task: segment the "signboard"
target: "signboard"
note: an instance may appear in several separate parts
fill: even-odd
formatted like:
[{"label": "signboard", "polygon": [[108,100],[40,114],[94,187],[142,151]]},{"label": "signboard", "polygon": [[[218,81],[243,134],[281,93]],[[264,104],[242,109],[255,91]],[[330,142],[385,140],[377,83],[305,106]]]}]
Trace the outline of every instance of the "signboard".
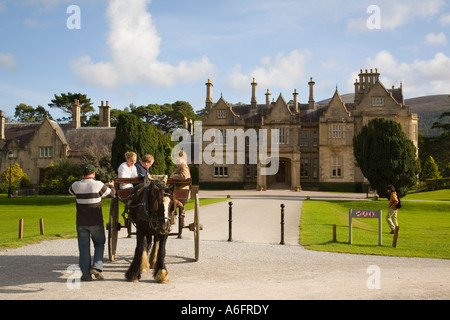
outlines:
[{"label": "signboard", "polygon": [[382,214],[382,210],[358,210],[350,209],[349,212],[349,243],[352,244],[352,219],[355,218],[369,218],[378,219],[379,240],[379,244],[381,247],[382,243],[382,220],[381,218]]}]

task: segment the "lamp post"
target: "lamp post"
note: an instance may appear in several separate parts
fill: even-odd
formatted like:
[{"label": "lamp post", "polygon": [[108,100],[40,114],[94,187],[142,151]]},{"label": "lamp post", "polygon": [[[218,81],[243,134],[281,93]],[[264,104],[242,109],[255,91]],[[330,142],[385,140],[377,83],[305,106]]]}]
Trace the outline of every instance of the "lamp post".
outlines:
[{"label": "lamp post", "polygon": [[11,198],[12,192],[11,182],[12,178],[12,160],[14,156],[14,154],[11,150],[8,154],[8,158],[10,162],[10,168],[9,166],[10,171],[9,180],[8,194],[8,198]]}]

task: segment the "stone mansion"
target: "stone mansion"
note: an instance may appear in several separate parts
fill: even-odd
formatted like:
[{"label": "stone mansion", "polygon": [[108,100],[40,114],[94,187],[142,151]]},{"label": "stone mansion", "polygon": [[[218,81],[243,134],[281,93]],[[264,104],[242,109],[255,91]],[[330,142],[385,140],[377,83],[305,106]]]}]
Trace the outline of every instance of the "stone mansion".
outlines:
[{"label": "stone mansion", "polygon": [[[206,85],[206,113],[201,119],[203,133],[210,128],[221,132],[224,154],[227,142],[225,134],[227,129],[257,130],[268,129],[269,134],[275,132],[277,136],[268,138],[278,144],[278,172],[273,175],[261,175],[262,164],[249,161],[251,156],[248,141],[245,150],[245,163],[233,164],[199,164],[199,175],[200,185],[222,189],[235,188],[240,189],[247,188],[252,189],[262,187],[266,189],[277,188],[286,188],[293,189],[299,186],[303,189],[316,190],[331,190],[364,191],[363,186],[367,181],[355,163],[353,152],[353,137],[373,118],[384,118],[400,123],[407,137],[418,147],[418,115],[409,113],[409,107],[404,104],[402,87],[387,89],[379,80],[378,69],[361,71],[354,85],[354,103],[344,103],[337,89],[328,104],[316,104],[314,98],[314,82],[312,78],[309,84],[309,99],[307,104],[298,103],[298,90],[294,90],[292,103],[287,103],[281,93],[276,100],[271,100],[271,94],[267,88],[265,104],[257,104],[255,78],[251,84],[252,92],[250,105],[232,105],[222,97],[214,104],[212,93],[213,84],[209,79]],[[210,142],[202,142],[202,151],[206,148]]]},{"label": "stone mansion", "polygon": [[[309,100],[306,104],[299,103],[299,93],[294,89],[292,103],[288,103],[280,93],[277,99],[271,100],[271,93],[267,90],[265,103],[259,105],[256,98],[257,83],[254,78],[251,84],[251,100],[249,105],[232,105],[222,97],[214,104],[212,92],[213,84],[209,79],[206,85],[206,111],[200,120],[202,125],[202,136],[209,128],[222,133],[221,142],[214,140],[215,157],[220,156],[232,139],[226,139],[226,129],[259,131],[264,128],[268,134],[268,141],[275,142],[278,148],[277,173],[266,175],[260,174],[267,165],[260,162],[251,161],[254,157],[250,143],[258,145],[259,141],[246,140],[243,161],[232,164],[228,164],[224,161],[207,164],[202,161],[198,164],[200,187],[220,189],[256,189],[260,186],[266,189],[277,188],[293,189],[297,187],[312,190],[331,190],[364,191],[363,186],[366,180],[355,163],[353,152],[353,138],[372,118],[383,118],[393,120],[400,123],[407,137],[418,147],[418,115],[409,113],[409,107],[404,104],[402,87],[387,89],[379,80],[378,69],[361,71],[355,83],[354,102],[345,104],[337,89],[329,102],[317,104],[314,99],[314,82],[312,78],[309,84]],[[58,123],[47,118],[40,123],[8,123],[0,110],[0,172],[6,170],[12,161],[16,161],[30,178],[31,185],[38,185],[44,180],[45,168],[53,162],[66,158],[79,159],[83,152],[90,147],[102,148],[106,146],[110,151],[115,135],[115,128],[110,126],[110,105],[102,102],[99,108],[99,127],[80,127],[80,107],[76,102],[73,107],[72,123]],[[211,142],[203,142],[195,147],[203,152],[207,150]],[[272,154],[270,143],[266,155]],[[187,120],[183,127],[189,127]]]}]

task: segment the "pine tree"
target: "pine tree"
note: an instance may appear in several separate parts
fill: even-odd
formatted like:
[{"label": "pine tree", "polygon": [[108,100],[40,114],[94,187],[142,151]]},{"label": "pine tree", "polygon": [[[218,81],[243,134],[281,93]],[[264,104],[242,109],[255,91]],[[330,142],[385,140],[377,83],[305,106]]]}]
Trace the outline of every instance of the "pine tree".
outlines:
[{"label": "pine tree", "polygon": [[412,141],[407,138],[402,129],[400,124],[394,121],[377,118],[370,121],[367,126],[364,126],[359,134],[355,135],[353,141],[355,158],[362,172],[369,182],[372,188],[377,190],[380,196],[387,197],[386,187],[393,184],[399,196],[402,197],[407,194],[409,188],[417,183],[417,176],[420,170],[420,163],[416,156],[416,149]]}]

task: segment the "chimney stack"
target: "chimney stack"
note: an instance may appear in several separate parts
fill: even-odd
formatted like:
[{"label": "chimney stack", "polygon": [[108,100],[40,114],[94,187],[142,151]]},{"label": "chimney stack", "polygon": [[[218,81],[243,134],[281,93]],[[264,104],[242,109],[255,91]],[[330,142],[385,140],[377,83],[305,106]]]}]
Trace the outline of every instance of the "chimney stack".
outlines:
[{"label": "chimney stack", "polygon": [[251,109],[255,109],[256,111],[257,107],[256,90],[257,83],[255,82],[255,78],[253,78],[253,82],[251,83],[252,89],[251,107]]},{"label": "chimney stack", "polygon": [[79,100],[77,99],[75,99],[75,101],[72,107],[72,128],[76,129],[80,127],[81,127],[80,112]]},{"label": "chimney stack", "polygon": [[309,109],[314,109],[315,102],[313,92],[313,88],[315,84],[312,77],[311,78],[309,84],[310,91],[309,92],[309,102],[308,100],[309,105]]},{"label": "chimney stack", "polygon": [[106,106],[104,106],[104,103],[102,99],[101,104],[101,106],[99,106],[99,121],[98,126],[101,127],[111,127],[110,120],[110,110],[109,101],[106,101]]},{"label": "chimney stack", "polygon": [[206,106],[206,111],[208,114],[211,110],[213,102],[212,89],[213,85],[210,79],[207,80],[209,81],[205,84],[207,88],[206,99],[205,108]]},{"label": "chimney stack", "polygon": [[294,108],[294,112],[297,113],[299,112],[298,101],[298,95],[299,95],[297,91],[297,90],[296,88],[293,94]]},{"label": "chimney stack", "polygon": [[5,127],[6,119],[3,115],[3,110],[0,110],[0,140],[6,140],[5,133]]},{"label": "chimney stack", "polygon": [[269,89],[267,89],[267,93],[265,94],[266,96],[266,107],[269,108],[270,104],[270,99],[271,95],[269,91]]}]

